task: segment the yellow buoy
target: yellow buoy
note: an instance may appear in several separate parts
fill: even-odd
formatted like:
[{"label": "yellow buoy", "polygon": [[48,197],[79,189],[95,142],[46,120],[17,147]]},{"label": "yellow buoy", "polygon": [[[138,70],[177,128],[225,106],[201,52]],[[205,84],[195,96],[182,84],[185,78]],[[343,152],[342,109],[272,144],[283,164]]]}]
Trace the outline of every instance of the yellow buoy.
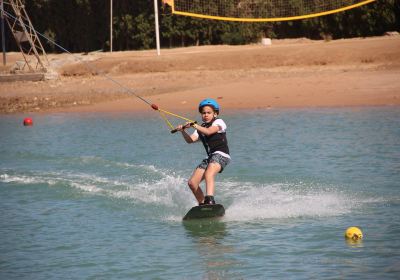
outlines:
[{"label": "yellow buoy", "polygon": [[351,239],[355,241],[360,240],[363,238],[363,234],[361,230],[357,227],[350,227],[346,229],[345,235],[346,239]]}]

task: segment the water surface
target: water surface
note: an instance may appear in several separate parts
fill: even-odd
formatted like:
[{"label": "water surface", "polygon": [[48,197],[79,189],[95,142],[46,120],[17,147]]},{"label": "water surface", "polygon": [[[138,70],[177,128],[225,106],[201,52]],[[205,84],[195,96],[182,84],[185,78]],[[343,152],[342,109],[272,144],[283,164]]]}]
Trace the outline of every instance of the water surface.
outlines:
[{"label": "water surface", "polygon": [[[226,215],[222,220],[184,223],[180,219],[196,203],[186,185],[186,180],[205,154],[201,144],[186,145],[179,134],[171,135],[157,114],[67,114],[33,115],[34,127],[22,127],[22,115],[0,116],[0,241],[0,279],[57,279],[62,278],[85,279],[292,279],[328,278],[398,279],[400,275],[400,109],[396,107],[373,108],[262,110],[229,112],[222,116],[228,125],[228,137],[233,161],[217,179],[216,200],[226,206]],[[343,235],[348,226],[358,226],[363,230],[365,239],[358,243],[345,242]],[[198,116],[187,114],[191,119]]]}]

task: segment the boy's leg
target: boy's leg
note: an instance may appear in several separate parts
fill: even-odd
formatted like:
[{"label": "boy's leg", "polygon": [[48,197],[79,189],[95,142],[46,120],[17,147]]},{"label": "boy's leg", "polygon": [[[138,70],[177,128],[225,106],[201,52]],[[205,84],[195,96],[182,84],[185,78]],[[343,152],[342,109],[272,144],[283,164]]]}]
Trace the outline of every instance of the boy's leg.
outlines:
[{"label": "boy's leg", "polygon": [[203,202],[204,200],[204,196],[203,192],[200,187],[199,188],[200,183],[204,178],[205,169],[200,168],[196,168],[193,173],[191,177],[188,182],[188,184],[193,193],[199,204]]},{"label": "boy's leg", "polygon": [[206,184],[206,195],[209,196],[214,196],[215,186],[215,175],[221,171],[221,166],[220,164],[215,162],[211,162],[205,171],[204,176]]}]

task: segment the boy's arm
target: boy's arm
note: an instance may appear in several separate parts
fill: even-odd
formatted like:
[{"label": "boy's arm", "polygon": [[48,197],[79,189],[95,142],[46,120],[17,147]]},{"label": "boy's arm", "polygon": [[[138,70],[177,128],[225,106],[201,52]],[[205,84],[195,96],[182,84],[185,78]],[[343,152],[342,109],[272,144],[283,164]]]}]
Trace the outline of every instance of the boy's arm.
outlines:
[{"label": "boy's arm", "polygon": [[214,134],[221,130],[221,127],[219,125],[215,126],[211,126],[208,128],[200,126],[200,125],[195,124],[194,123],[193,128],[197,130],[203,134],[207,136]]},{"label": "boy's arm", "polygon": [[188,123],[187,125],[179,125],[176,129],[177,131],[181,131],[183,137],[186,142],[190,144],[196,142],[198,139],[198,135],[193,135],[195,134],[190,135],[184,130],[189,127]]},{"label": "boy's arm", "polygon": [[194,135],[190,135],[184,130],[180,131],[182,132],[182,135],[186,142],[189,143],[193,143],[197,141],[197,139]]}]

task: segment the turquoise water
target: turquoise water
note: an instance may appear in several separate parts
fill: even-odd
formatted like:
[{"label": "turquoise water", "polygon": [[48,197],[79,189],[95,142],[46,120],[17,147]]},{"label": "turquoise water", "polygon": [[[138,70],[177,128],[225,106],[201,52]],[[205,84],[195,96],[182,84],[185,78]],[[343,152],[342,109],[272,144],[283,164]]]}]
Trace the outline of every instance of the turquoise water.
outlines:
[{"label": "turquoise water", "polygon": [[[33,115],[34,127],[22,127],[22,115],[0,116],[0,279],[268,279],[272,278],[289,279],[400,279],[400,107],[372,108],[262,110],[229,112],[222,116],[228,125],[228,134],[233,161],[217,179],[216,200],[226,206],[226,215],[222,220],[184,223],[180,219],[196,203],[186,185],[187,178],[204,155],[202,144],[186,145],[179,134],[171,135],[156,114],[67,114]],[[358,226],[364,231],[364,241],[357,243],[346,242],[343,236],[348,226]]]}]

